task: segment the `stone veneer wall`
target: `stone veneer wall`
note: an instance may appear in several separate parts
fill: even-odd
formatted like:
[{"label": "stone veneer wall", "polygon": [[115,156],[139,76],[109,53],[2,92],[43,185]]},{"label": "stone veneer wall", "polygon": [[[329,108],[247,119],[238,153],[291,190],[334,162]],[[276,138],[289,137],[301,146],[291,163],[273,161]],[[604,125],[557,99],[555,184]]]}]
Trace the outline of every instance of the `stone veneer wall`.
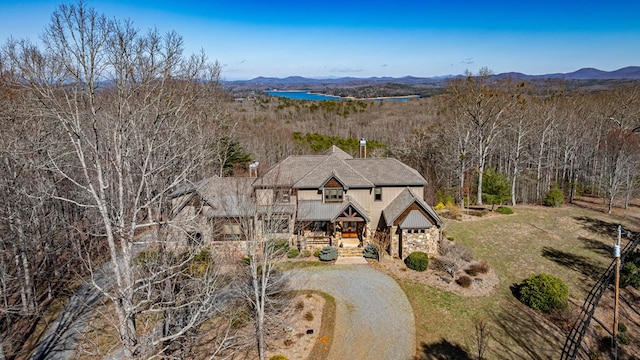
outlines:
[{"label": "stone veneer wall", "polygon": [[404,259],[411,253],[417,251],[421,251],[431,255],[437,255],[439,251],[439,245],[440,229],[433,227],[432,228],[426,229],[424,233],[409,233],[404,229],[402,235],[403,250],[402,254]]}]

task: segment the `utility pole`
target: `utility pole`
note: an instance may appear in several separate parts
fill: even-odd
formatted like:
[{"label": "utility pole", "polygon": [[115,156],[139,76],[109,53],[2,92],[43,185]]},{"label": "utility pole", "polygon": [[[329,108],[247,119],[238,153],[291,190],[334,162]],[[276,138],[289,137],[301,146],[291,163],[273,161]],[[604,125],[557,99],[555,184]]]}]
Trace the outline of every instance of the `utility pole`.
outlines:
[{"label": "utility pole", "polygon": [[614,317],[612,343],[612,348],[614,355],[614,359],[618,360],[617,359],[617,341],[618,325],[619,289],[620,267],[620,253],[621,231],[621,225],[618,225],[617,236],[617,242],[614,246],[615,270],[615,276],[614,299]]}]

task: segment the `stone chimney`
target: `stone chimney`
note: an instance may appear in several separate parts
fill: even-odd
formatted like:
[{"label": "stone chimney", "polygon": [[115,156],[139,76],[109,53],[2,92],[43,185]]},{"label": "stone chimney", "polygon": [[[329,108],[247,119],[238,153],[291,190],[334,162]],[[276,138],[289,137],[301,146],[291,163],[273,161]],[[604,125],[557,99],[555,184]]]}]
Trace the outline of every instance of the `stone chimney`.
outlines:
[{"label": "stone chimney", "polygon": [[366,158],[366,140],[365,138],[361,138],[359,141],[359,157],[362,158]]}]

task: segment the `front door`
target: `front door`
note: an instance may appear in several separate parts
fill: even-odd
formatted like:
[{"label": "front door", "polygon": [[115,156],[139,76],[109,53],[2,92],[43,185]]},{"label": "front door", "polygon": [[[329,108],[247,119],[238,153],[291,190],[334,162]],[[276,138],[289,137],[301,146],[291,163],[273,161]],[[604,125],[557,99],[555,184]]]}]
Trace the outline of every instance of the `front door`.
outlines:
[{"label": "front door", "polygon": [[358,236],[358,229],[357,222],[353,221],[346,221],[343,223],[342,236],[344,238],[357,238]]}]

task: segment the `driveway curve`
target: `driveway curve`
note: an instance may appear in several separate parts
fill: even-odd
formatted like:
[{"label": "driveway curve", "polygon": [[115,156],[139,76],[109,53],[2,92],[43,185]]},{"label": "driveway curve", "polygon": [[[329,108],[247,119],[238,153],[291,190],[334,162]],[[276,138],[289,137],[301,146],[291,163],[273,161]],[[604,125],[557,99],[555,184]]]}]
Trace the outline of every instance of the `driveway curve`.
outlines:
[{"label": "driveway curve", "polygon": [[336,298],[336,319],[333,342],[327,359],[358,359],[405,360],[412,359],[415,351],[415,325],[413,312],[407,297],[397,283],[390,277],[365,265],[335,265],[329,266],[303,268],[293,273],[291,281],[293,288],[324,291]]}]

